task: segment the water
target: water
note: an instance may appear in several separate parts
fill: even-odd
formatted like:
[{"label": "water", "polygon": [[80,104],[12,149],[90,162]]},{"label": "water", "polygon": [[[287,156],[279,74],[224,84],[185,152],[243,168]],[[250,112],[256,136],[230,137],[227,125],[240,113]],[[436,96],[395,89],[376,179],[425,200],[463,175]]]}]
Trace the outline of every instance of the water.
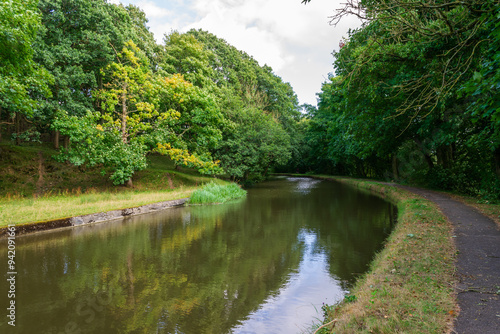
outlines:
[{"label": "water", "polygon": [[[394,209],[387,202],[337,183],[303,178],[287,178],[281,177],[250,188],[246,200],[222,205],[186,207],[171,209],[155,214],[131,217],[126,220],[24,236],[16,238],[16,328],[8,326],[6,316],[0,318],[0,333],[305,333],[315,320],[322,317],[321,306],[341,300],[357,277],[366,270],[370,261],[392,228]],[[8,307],[6,274],[0,283],[1,310]],[[7,267],[6,240],[0,240],[0,257]]]}]

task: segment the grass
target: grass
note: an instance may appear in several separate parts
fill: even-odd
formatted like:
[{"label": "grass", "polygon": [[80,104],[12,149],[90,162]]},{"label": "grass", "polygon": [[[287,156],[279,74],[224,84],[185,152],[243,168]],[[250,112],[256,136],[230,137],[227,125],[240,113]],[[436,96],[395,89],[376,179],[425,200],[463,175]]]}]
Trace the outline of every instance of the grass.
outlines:
[{"label": "grass", "polygon": [[148,168],[135,174],[133,179],[134,187],[114,186],[107,176],[102,176],[100,168],[77,167],[66,163],[58,162],[52,157],[58,153],[48,144],[32,144],[25,146],[13,146],[4,141],[0,146],[0,227],[10,224],[20,224],[50,220],[132,207],[163,201],[189,197],[200,186],[214,179],[202,176],[195,171],[184,168],[176,168],[172,161],[164,156],[152,155],[148,157]]},{"label": "grass", "polygon": [[189,197],[198,187],[194,186],[182,187],[182,186],[175,190],[130,192],[104,192],[86,193],[78,195],[61,195],[24,199],[4,199],[0,200],[0,227],[10,224],[19,224],[44,221],[61,218],[83,215],[120,209],[140,206],[157,202],[179,199]]},{"label": "grass", "polygon": [[202,188],[197,190],[192,194],[188,204],[203,204],[222,203],[226,202],[230,200],[241,198],[246,196],[246,191],[242,189],[238,185],[233,183],[229,184],[218,184],[214,182],[210,182],[212,183],[205,184]]},{"label": "grass", "polygon": [[398,208],[398,221],[383,250],[375,256],[369,271],[356,284],[344,302],[328,308],[327,316],[323,323],[334,322],[317,333],[445,333],[450,331],[453,320],[457,313],[456,297],[453,289],[454,277],[454,264],[456,252],[452,237],[452,227],[433,203],[403,190],[374,182],[342,178],[332,178],[347,184],[374,192],[396,204]]}]

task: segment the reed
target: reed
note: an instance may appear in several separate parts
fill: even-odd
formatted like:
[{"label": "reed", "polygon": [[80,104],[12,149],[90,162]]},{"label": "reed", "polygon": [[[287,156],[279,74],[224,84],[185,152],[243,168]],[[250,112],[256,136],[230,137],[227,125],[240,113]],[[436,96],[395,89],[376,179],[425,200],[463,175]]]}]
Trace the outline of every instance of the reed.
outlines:
[{"label": "reed", "polygon": [[234,183],[226,184],[221,184],[212,182],[205,185],[200,189],[196,190],[191,196],[188,204],[207,204],[222,203],[226,202],[230,200],[241,198],[246,196],[246,191],[240,188],[240,186]]}]

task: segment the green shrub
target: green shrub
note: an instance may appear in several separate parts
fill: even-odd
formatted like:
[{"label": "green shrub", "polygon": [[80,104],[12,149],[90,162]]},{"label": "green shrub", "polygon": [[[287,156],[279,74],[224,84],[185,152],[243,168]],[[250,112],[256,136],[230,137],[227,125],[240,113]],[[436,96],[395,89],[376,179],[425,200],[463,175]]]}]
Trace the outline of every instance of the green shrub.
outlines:
[{"label": "green shrub", "polygon": [[191,197],[189,201],[190,204],[201,204],[218,203],[222,203],[233,199],[237,199],[246,196],[246,191],[240,188],[240,186],[234,183],[223,185],[217,184],[212,182],[205,185],[200,189],[194,192]]}]

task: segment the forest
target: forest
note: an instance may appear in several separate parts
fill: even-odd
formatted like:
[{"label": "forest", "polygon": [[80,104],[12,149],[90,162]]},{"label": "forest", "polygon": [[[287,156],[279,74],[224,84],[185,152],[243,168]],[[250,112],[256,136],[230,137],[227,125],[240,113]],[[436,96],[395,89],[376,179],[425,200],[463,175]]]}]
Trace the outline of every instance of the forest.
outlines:
[{"label": "forest", "polygon": [[260,181],[273,172],[329,174],[379,179],[478,196],[487,201],[500,200],[500,7],[496,0],[450,1],[432,0],[425,2],[410,0],[349,0],[330,17],[332,25],[347,15],[356,15],[364,22],[360,29],[352,30],[333,55],[333,68],[317,97],[318,106],[300,105],[291,85],[285,82],[267,65],[261,66],[254,58],[207,31],[193,30],[183,33],[174,31],[165,35],[162,43],[157,43],[147,25],[148,19],[139,7],[110,4],[105,0],[33,0],[21,1],[1,0],[0,9],[0,141],[9,145],[29,145],[40,142],[51,143],[60,153],[53,158],[79,166],[97,167],[116,185],[131,185],[134,173],[147,168],[147,155],[158,154],[167,156],[180,166],[195,168],[202,174],[223,176],[244,184]]},{"label": "forest", "polygon": [[295,144],[294,132],[301,115],[297,98],[291,86],[283,81],[267,66],[260,66],[256,60],[206,31],[172,32],[164,36],[163,43],[157,43],[148,27],[145,13],[138,7],[111,4],[104,0],[2,1],[0,5],[0,45],[0,127],[1,139],[9,141],[9,145],[28,145],[35,142],[51,142],[61,152],[54,158],[80,166],[98,167],[116,185],[131,184],[133,174],[147,167],[147,154],[163,154],[179,165],[197,169],[201,174],[225,176],[239,182],[258,181],[271,172],[274,165],[287,163],[293,155]]},{"label": "forest", "polygon": [[355,15],[364,21],[362,27],[350,33],[347,39],[340,42],[340,50],[334,54],[334,72],[323,85],[318,97],[318,108],[309,105],[306,126],[301,137],[303,160],[294,162],[301,170],[371,178],[423,186],[481,197],[486,200],[499,200],[500,192],[500,7],[496,0],[451,1],[375,0],[349,0],[330,17],[332,25],[347,15]]}]

